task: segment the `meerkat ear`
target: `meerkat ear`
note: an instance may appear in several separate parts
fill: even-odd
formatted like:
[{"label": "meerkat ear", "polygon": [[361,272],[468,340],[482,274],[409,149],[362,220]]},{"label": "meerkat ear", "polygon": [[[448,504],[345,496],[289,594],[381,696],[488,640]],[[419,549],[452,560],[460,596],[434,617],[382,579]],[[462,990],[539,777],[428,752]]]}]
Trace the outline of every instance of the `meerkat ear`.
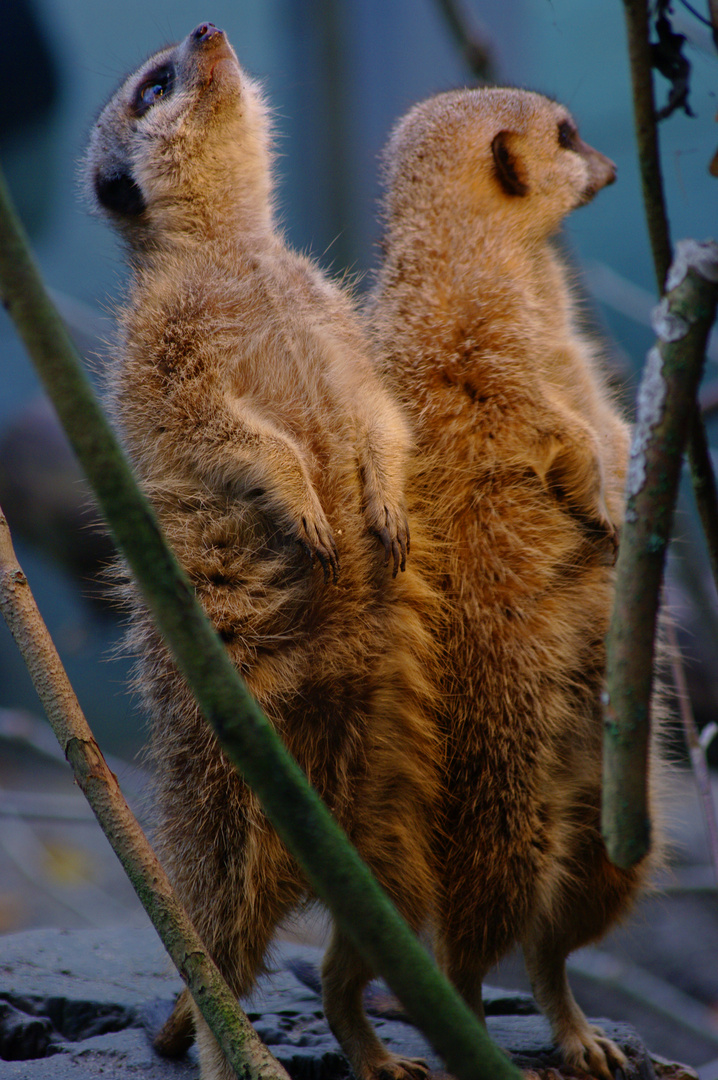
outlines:
[{"label": "meerkat ear", "polygon": [[491,146],[497,178],[508,195],[522,196],[526,195],[529,189],[525,179],[522,175],[522,168],[520,158],[514,151],[511,144],[514,140],[512,132],[504,130],[498,133],[492,141]]},{"label": "meerkat ear", "polygon": [[94,191],[99,204],[105,209],[113,213],[123,216],[137,216],[145,211],[146,205],[144,198],[140,189],[129,173],[117,173],[107,176],[98,171],[94,179]]}]

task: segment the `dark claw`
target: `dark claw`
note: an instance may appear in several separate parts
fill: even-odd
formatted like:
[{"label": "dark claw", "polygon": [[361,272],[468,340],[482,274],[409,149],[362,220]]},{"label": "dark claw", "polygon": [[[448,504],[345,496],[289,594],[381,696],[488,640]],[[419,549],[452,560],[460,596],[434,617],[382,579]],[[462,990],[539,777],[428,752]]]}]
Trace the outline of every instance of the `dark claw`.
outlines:
[{"label": "dark claw", "polygon": [[330,581],[330,559],[325,549],[318,548],[316,552],[317,557],[323,570],[324,582],[326,584]]},{"label": "dark claw", "polygon": [[334,538],[330,535],[325,545],[321,542],[317,529],[313,527],[312,532],[317,539],[312,542],[306,519],[302,517],[302,527],[305,535],[297,538],[300,545],[307,554],[312,565],[317,558],[322,568],[326,584],[332,577],[335,583],[338,579],[339,567],[339,557]]},{"label": "dark claw", "polygon": [[392,553],[392,539],[386,526],[379,530],[377,534],[383,545],[385,553],[384,566],[389,563]]},{"label": "dark claw", "polygon": [[323,546],[318,546],[316,550],[316,555],[319,560],[323,570],[325,584],[332,580],[336,583],[338,579],[339,568],[339,559],[337,549],[332,540],[330,550]]},{"label": "dark claw", "polygon": [[405,558],[399,543],[396,539],[392,542],[393,564],[393,572],[392,576],[396,579],[400,566],[403,571],[405,567]]},{"label": "dark claw", "polygon": [[308,557],[311,565],[313,565],[314,561],[314,550],[308,541],[301,538],[297,538],[299,544]]}]

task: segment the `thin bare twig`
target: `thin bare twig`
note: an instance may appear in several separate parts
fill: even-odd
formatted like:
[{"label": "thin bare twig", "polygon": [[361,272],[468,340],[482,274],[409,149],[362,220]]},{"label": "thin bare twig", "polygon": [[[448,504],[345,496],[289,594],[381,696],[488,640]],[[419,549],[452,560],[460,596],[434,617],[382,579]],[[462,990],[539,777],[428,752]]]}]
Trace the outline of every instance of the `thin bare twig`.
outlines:
[{"label": "thin bare twig", "polygon": [[495,71],[493,53],[490,45],[470,24],[458,0],[437,0],[437,4],[444,18],[446,24],[464,60],[476,78],[481,82],[490,83],[495,80]]},{"label": "thin bare twig", "polygon": [[265,1047],[234,998],[174,894],[170,882],[123,797],[115,775],[109,770],[82,712],[14,552],[8,524],[0,508],[0,609],[22,654],[62,750],[73,769],[76,778],[169,953],[237,1074],[256,1080],[289,1080],[288,1074]]},{"label": "thin bare twig", "polygon": [[631,867],[645,855],[651,841],[647,807],[647,768],[655,629],[666,548],[669,542],[682,457],[703,366],[706,342],[718,303],[718,244],[683,241],[677,246],[677,255],[666,282],[667,291],[654,324],[660,343],[650,351],[639,391],[637,421],[632,445],[627,488],[627,504],[617,566],[615,600],[607,643],[607,678],[604,749],[604,788],[602,826],[610,859],[619,866]]},{"label": "thin bare twig", "polygon": [[718,0],[708,0],[708,7],[712,29],[713,42],[718,50]]},{"label": "thin bare twig", "polygon": [[628,45],[632,82],[634,117],[645,211],[659,294],[662,294],[665,280],[671,260],[671,245],[660,164],[655,102],[653,86],[648,7],[647,0],[624,0],[628,37]]},{"label": "thin bare twig", "polygon": [[623,994],[695,1035],[718,1045],[718,1024],[714,1010],[657,976],[635,964],[596,948],[591,947],[574,952],[567,960],[568,970],[618,994]]},{"label": "thin bare twig", "polygon": [[694,494],[707,545],[710,564],[715,584],[718,589],[718,490],[704,423],[697,410],[694,410],[689,431],[688,450],[688,458]]}]

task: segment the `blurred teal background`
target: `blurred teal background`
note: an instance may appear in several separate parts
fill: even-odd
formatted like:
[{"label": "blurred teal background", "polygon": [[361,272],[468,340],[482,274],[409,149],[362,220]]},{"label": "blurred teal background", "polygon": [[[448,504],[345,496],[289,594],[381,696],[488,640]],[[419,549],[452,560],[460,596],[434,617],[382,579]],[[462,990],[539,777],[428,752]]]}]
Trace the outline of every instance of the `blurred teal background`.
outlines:
[{"label": "blurred teal background", "polygon": [[[121,292],[125,273],[120,249],[106,226],[88,215],[77,194],[76,170],[92,120],[123,75],[165,42],[182,38],[197,22],[209,20],[226,30],[244,66],[263,79],[275,109],[281,215],[292,243],[315,254],[326,267],[365,276],[375,260],[376,157],[392,123],[413,102],[436,91],[473,82],[434,0],[255,0],[95,3],[71,0],[27,0],[38,37],[17,21],[23,5],[7,15],[0,55],[2,163],[48,285],[58,293],[62,310],[83,342],[112,333],[107,309]],[[618,182],[570,220],[566,236],[595,299],[597,316],[616,344],[615,353],[635,375],[653,338],[647,322],[654,287],[636,164],[622,6],[619,0],[464,0],[464,11],[493,45],[498,81],[538,89],[566,103],[578,119],[583,137],[618,163]],[[141,724],[124,689],[126,663],[110,658],[119,623],[82,598],[85,590],[15,529],[18,553],[90,721],[104,747],[132,755],[141,741]],[[718,181],[706,171],[718,143],[718,58],[707,29],[677,4],[674,27],[690,37],[685,51],[693,65],[691,98],[694,120],[679,112],[661,125],[664,173],[673,237],[705,238],[717,231]],[[0,313],[0,442],[24,423],[40,388],[6,315]],[[4,625],[0,629],[0,709],[40,708]],[[715,621],[713,593],[700,552],[688,560],[708,621]],[[690,521],[684,514],[678,522],[679,551],[689,549]],[[35,449],[60,461],[62,453],[49,441]],[[669,86],[658,76],[659,101],[664,102]],[[715,361],[705,378],[716,379]]]}]

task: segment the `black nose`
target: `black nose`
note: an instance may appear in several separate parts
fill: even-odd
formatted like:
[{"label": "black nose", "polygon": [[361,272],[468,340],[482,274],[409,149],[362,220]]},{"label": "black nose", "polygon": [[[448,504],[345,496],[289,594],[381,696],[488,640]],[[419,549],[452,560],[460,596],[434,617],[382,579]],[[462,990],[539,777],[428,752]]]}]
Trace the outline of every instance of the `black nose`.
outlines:
[{"label": "black nose", "polygon": [[194,40],[201,42],[206,42],[218,35],[223,35],[224,32],[210,23],[202,23],[193,30],[190,36]]}]

